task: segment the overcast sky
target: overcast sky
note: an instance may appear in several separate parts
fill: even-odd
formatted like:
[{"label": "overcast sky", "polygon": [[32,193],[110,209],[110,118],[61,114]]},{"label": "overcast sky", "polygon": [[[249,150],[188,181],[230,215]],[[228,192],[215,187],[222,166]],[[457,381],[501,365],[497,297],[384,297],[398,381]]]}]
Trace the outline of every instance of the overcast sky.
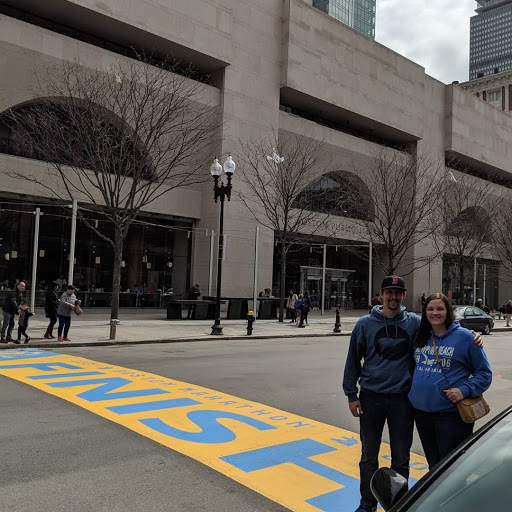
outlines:
[{"label": "overcast sky", "polygon": [[428,74],[448,84],[455,80],[462,82],[469,79],[469,20],[476,7],[476,0],[377,0],[376,15],[376,40],[387,47],[423,66]]}]

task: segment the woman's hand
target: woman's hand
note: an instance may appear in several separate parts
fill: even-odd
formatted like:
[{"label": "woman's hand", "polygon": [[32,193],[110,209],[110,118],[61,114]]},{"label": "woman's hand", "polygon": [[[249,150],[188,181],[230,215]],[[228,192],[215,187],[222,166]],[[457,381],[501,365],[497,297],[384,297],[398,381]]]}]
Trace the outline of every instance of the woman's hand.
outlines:
[{"label": "woman's hand", "polygon": [[456,403],[464,399],[464,396],[460,390],[460,389],[456,388],[452,388],[447,390],[443,390],[446,395],[446,396],[451,402]]},{"label": "woman's hand", "polygon": [[71,306],[72,311],[73,310],[75,309],[75,305],[73,303]]}]

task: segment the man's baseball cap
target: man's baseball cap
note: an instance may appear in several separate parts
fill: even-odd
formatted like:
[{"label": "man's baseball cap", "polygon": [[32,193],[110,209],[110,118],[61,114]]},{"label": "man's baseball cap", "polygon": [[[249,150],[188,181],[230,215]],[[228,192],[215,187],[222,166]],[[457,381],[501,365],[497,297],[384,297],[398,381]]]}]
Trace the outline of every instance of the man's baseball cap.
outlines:
[{"label": "man's baseball cap", "polygon": [[402,277],[394,275],[390,275],[392,276],[387,276],[383,279],[381,287],[381,290],[393,288],[403,290],[401,291],[406,291],[404,279]]}]

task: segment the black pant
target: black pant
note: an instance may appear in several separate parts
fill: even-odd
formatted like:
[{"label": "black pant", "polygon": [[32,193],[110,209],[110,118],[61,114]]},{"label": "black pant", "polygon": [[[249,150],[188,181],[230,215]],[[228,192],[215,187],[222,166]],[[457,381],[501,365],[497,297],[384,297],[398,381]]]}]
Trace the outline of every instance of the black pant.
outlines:
[{"label": "black pant", "polygon": [[464,423],[461,418],[457,410],[451,411],[432,413],[414,409],[416,426],[430,469],[434,466],[457,446],[471,435],[474,427],[474,423]]},{"label": "black pant", "polygon": [[187,319],[191,319],[195,318],[196,306],[196,304],[190,304],[189,306],[187,315]]},{"label": "black pant", "polygon": [[391,467],[407,479],[409,478],[409,470],[410,450],[412,442],[414,423],[414,416],[413,409],[406,395],[373,393],[361,391],[360,400],[363,413],[360,417],[360,434],[362,446],[362,453],[360,465],[360,481],[361,505],[374,507],[378,504],[370,488],[370,482],[374,473],[379,467],[378,458],[384,425],[387,420],[390,440],[391,454]]},{"label": "black pant", "polygon": [[48,332],[52,333],[51,332],[55,325],[57,321],[57,316],[56,312],[52,312],[52,313],[47,312],[48,317],[49,319]]},{"label": "black pant", "polygon": [[11,339],[13,329],[15,324],[15,319],[14,321],[15,314],[8,313],[2,310],[3,316],[3,320],[1,330],[1,336],[2,340],[10,341]]},{"label": "black pant", "polygon": [[20,342],[22,334],[27,340],[28,336],[26,332],[27,326],[23,326],[19,325],[18,328],[18,333],[17,340]]}]

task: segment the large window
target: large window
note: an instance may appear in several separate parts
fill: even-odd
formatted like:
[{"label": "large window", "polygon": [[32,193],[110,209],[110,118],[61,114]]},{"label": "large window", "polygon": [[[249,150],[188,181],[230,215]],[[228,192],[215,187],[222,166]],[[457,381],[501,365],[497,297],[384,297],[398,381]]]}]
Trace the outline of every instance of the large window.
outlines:
[{"label": "large window", "polygon": [[[61,277],[67,280],[69,267],[71,220],[71,211],[69,207],[46,204],[24,203],[18,200],[3,199],[0,203],[0,289],[12,289],[18,280],[25,280],[31,288],[35,209],[38,205],[41,210],[37,262],[36,289],[42,291],[49,283]],[[190,221],[165,218],[161,216],[140,216],[131,227],[124,245],[121,275],[121,291],[125,293],[141,290],[151,294],[162,294],[172,292],[179,295],[186,292],[190,276],[191,247],[193,226]],[[77,224],[73,284],[83,291],[110,292],[112,285],[112,273],[114,254],[112,246],[78,219]],[[104,235],[112,237],[114,228],[101,214],[85,209],[84,213],[89,223],[97,227]],[[135,305],[135,301],[126,296],[126,301],[121,300],[121,306]],[[143,301],[138,300],[136,305],[144,305]]]},{"label": "large window", "polygon": [[370,194],[366,186],[362,180],[354,174],[344,171],[334,171],[321,176],[314,180],[300,192],[295,201],[294,206],[298,208],[325,213],[332,215],[363,220],[370,220],[374,214],[373,208],[369,199]]},{"label": "large window", "polygon": [[[150,157],[137,147],[133,132],[130,128],[117,125],[118,121],[113,114],[103,111],[98,107],[94,113],[87,109],[74,106],[68,109],[57,101],[45,101],[13,108],[11,113],[6,112],[0,115],[0,152],[33,159],[51,161],[60,164],[127,175],[152,176]],[[38,125],[37,119],[42,116],[46,124],[53,120],[51,127],[55,126],[55,133],[65,133],[66,137],[59,136],[55,141],[43,139],[34,127]],[[85,147],[82,141],[84,134],[90,134],[89,147]],[[79,121],[81,127],[78,131],[75,127]],[[106,162],[104,154],[109,156]],[[47,134],[49,130],[43,130]]]}]

